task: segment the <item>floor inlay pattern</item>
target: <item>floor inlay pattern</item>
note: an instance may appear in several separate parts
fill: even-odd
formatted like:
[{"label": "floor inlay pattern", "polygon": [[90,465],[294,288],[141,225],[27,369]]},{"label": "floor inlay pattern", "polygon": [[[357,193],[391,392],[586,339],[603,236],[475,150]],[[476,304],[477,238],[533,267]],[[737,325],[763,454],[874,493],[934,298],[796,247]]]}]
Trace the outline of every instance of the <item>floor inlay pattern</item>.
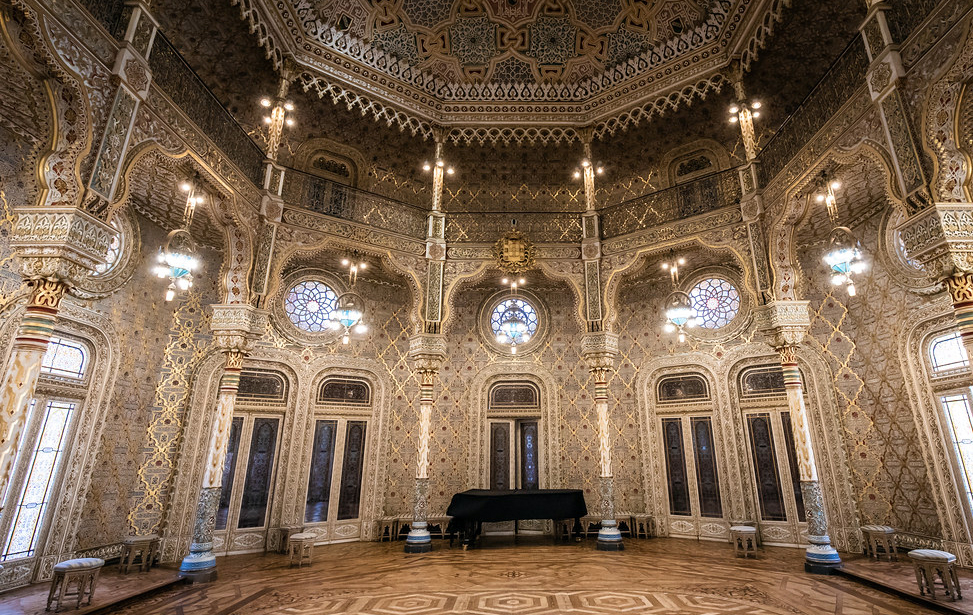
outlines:
[{"label": "floor inlay pattern", "polygon": [[353,543],[316,547],[313,566],[299,570],[288,568],[284,555],[246,555],[218,559],[220,577],[216,582],[164,591],[115,612],[126,615],[268,615],[275,614],[422,615],[595,615],[618,614],[714,615],[727,614],[770,615],[926,615],[934,612],[847,579],[809,575],[803,572],[803,549],[761,548],[758,560],[736,559],[728,543],[670,539],[628,540],[625,551],[613,553],[595,551],[594,541],[556,545],[548,538],[522,540],[516,545],[504,538],[488,538],[483,548],[466,551],[436,541],[433,553],[409,556],[402,552],[402,543]]}]

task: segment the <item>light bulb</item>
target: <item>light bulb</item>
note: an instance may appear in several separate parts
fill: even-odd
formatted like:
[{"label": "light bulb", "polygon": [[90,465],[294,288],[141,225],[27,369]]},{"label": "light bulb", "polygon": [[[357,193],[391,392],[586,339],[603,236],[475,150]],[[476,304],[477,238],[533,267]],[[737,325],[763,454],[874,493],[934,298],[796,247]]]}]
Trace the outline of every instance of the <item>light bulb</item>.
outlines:
[{"label": "light bulb", "polygon": [[367,263],[363,262],[361,262],[358,266],[358,268],[363,270],[364,269],[367,267]]},{"label": "light bulb", "polygon": [[736,123],[738,120],[739,119],[735,116],[731,116],[729,119],[730,123]]},{"label": "light bulb", "polygon": [[503,278],[501,281],[502,284],[506,285],[508,283],[508,279],[507,278]]},{"label": "light bulb", "polygon": [[531,338],[530,334],[526,333],[522,336],[523,343],[525,343],[529,342]]},{"label": "light bulb", "polygon": [[668,270],[669,268],[669,263],[662,263],[661,268],[664,270]]},{"label": "light bulb", "polygon": [[354,330],[356,334],[362,334],[367,333],[368,329],[367,325],[361,323],[357,325],[356,326]]},{"label": "light bulb", "polygon": [[599,167],[596,169],[596,173],[599,174],[603,174],[604,170],[604,168],[603,167]]},{"label": "light bulb", "polygon": [[423,169],[424,171],[428,171],[431,170],[431,166],[427,161],[425,164],[424,162]]},{"label": "light bulb", "polygon": [[176,284],[179,289],[184,291],[189,289],[191,283],[188,279],[184,278],[180,278],[176,280]]},{"label": "light bulb", "polygon": [[446,173],[449,175],[453,175],[454,173],[454,169],[451,167],[450,167],[446,169]]},{"label": "light bulb", "polygon": [[734,105],[729,108],[729,112],[734,115],[738,113],[739,112],[739,108],[735,105]]},{"label": "light bulb", "polygon": [[265,116],[263,119],[266,124],[271,124],[272,121],[270,117],[269,116]]},{"label": "light bulb", "polygon": [[445,166],[445,164],[443,160],[437,160],[436,162],[436,166],[441,168]]},{"label": "light bulb", "polygon": [[592,164],[586,159],[582,161],[582,166],[585,168],[589,167]]},{"label": "light bulb", "polygon": [[680,332],[678,337],[678,341],[681,343],[684,343],[685,341],[685,337],[684,333]]},{"label": "light bulb", "polygon": [[578,171],[575,171],[573,175],[573,176],[575,179],[579,179],[581,175],[582,174]]},{"label": "light bulb", "polygon": [[831,182],[831,189],[836,190],[840,189],[841,185],[840,181],[836,180],[835,180]]},{"label": "light bulb", "polygon": [[751,115],[755,118],[759,118],[760,116],[760,112],[758,111],[754,111]]},{"label": "light bulb", "polygon": [[271,100],[265,97],[260,100],[260,104],[265,107],[270,107],[271,105]]},{"label": "light bulb", "polygon": [[295,122],[292,118],[287,118],[285,121],[286,125],[290,127],[294,126]]},{"label": "light bulb", "polygon": [[525,284],[525,279],[521,278],[519,281],[520,286]]},{"label": "light bulb", "polygon": [[191,185],[187,182],[183,182],[181,185],[181,189],[185,192],[189,192],[191,189]]},{"label": "light bulb", "polygon": [[347,258],[343,258],[341,262],[342,265],[345,266],[349,265],[349,261]]},{"label": "light bulb", "polygon": [[675,327],[676,326],[671,323],[667,322],[663,327],[664,332],[669,333],[675,332]]},{"label": "light bulb", "polygon": [[349,343],[350,339],[350,338],[346,333],[342,338],[342,343],[346,345]]},{"label": "light bulb", "polygon": [[684,257],[680,257],[677,262],[678,262],[679,265],[683,265],[686,262]]},{"label": "light bulb", "polygon": [[172,301],[175,295],[175,289],[170,285],[171,286],[167,288],[165,296],[165,301],[168,302]]},{"label": "light bulb", "polygon": [[512,354],[516,354],[517,350],[516,346],[511,346],[511,352]]},{"label": "light bulb", "polygon": [[758,101],[754,101],[751,106],[753,109],[757,109],[761,108],[762,104]]},{"label": "light bulb", "polygon": [[847,292],[849,296],[856,296],[856,289],[855,285],[851,282],[850,281],[847,287]]},{"label": "light bulb", "polygon": [[283,104],[285,111],[293,111],[295,108],[293,103],[289,101],[288,101]]}]

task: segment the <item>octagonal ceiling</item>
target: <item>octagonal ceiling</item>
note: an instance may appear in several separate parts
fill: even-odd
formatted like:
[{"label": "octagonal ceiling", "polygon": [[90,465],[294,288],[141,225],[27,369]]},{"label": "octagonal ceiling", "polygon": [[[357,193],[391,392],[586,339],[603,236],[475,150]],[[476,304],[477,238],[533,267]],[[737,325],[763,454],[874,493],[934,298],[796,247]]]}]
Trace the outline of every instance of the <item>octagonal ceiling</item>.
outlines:
[{"label": "octagonal ceiling", "polygon": [[300,86],[367,109],[388,108],[387,114],[405,113],[414,125],[477,126],[594,126],[638,109],[662,104],[670,107],[722,84],[721,71],[736,57],[746,66],[787,3],[782,0],[229,0],[240,7],[252,28],[279,68],[286,58],[295,63]]}]

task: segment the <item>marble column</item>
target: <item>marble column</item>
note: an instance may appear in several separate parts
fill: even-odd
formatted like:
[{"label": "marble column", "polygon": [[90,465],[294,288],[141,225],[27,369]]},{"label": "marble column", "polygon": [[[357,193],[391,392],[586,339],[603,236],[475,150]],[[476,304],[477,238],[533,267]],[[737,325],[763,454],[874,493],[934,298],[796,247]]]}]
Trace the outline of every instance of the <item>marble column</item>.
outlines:
[{"label": "marble column", "polygon": [[807,522],[810,545],[806,549],[805,569],[809,572],[829,574],[842,563],[839,555],[831,544],[821,487],[818,478],[814,456],[801,376],[797,361],[796,346],[786,345],[779,348],[795,448],[798,464],[801,487]]},{"label": "marble column", "polygon": [[587,333],[582,339],[582,354],[588,365],[594,387],[594,398],[596,414],[599,449],[599,486],[601,515],[602,519],[596,545],[598,550],[612,551],[623,550],[624,546],[615,516],[614,499],[614,487],[611,454],[611,444],[608,381],[613,369],[614,361],[618,348],[618,336],[607,332]]},{"label": "marble column", "polygon": [[417,369],[420,380],[420,405],[418,425],[419,429],[417,445],[416,466],[416,474],[414,494],[413,519],[406,541],[405,549],[406,553],[423,553],[431,551],[432,547],[427,522],[429,471],[429,455],[434,382],[439,367],[422,366]]},{"label": "marble column", "polygon": [[11,473],[26,423],[29,407],[41,369],[42,362],[52,335],[57,315],[66,287],[63,281],[40,279],[31,282],[32,287],[26,310],[19,325],[4,372],[0,378],[0,510],[3,505]]},{"label": "marble column", "polygon": [[199,499],[190,551],[181,563],[180,574],[194,582],[210,582],[217,578],[216,560],[212,550],[217,508],[222,494],[222,481],[235,402],[245,353],[240,350],[226,350],[225,355],[226,361],[220,385],[215,421],[209,442],[203,481]]}]

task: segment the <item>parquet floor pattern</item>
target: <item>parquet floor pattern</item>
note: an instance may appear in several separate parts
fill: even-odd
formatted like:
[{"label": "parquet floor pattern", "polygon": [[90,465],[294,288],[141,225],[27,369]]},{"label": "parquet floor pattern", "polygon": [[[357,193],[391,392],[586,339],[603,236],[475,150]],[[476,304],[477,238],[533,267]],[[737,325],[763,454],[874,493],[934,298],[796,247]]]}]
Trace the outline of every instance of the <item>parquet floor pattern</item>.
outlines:
[{"label": "parquet floor pattern", "polygon": [[796,549],[762,548],[759,560],[735,559],[728,544],[671,539],[629,540],[625,551],[618,553],[597,552],[593,543],[554,545],[549,539],[521,540],[514,546],[509,539],[490,538],[482,548],[466,551],[437,542],[431,554],[406,556],[400,543],[355,543],[317,547],[312,568],[289,569],[283,555],[237,556],[219,560],[220,579],[212,584],[172,589],[117,611],[125,615],[263,615],[276,614],[435,615],[456,614],[479,615],[595,615],[618,614],[716,615],[721,614],[796,615],[923,615],[934,612],[845,579],[807,575],[803,571],[803,552]]}]

